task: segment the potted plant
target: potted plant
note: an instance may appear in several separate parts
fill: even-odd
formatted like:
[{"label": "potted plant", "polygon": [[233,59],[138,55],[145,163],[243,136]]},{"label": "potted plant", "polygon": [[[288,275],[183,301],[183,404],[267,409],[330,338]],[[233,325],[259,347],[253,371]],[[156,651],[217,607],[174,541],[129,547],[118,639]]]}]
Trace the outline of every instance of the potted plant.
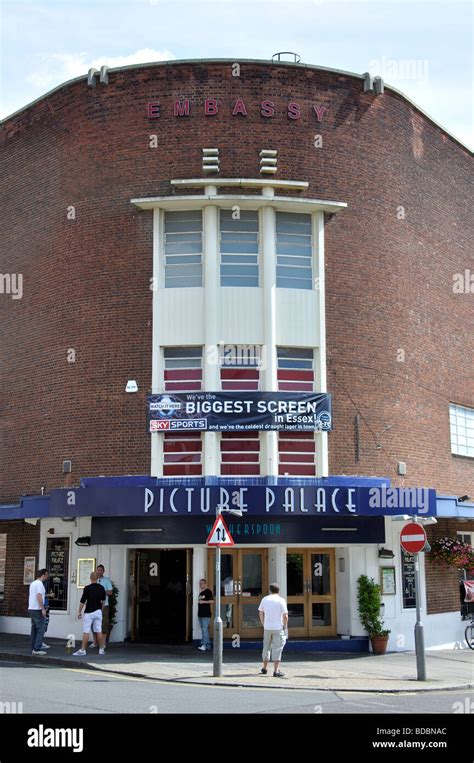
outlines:
[{"label": "potted plant", "polygon": [[113,626],[116,624],[117,600],[119,591],[115,584],[112,581],[112,594],[108,597],[109,613],[109,622],[107,638],[107,643],[108,643]]},{"label": "potted plant", "polygon": [[362,624],[367,632],[372,644],[372,649],[374,654],[385,654],[389,637],[390,631],[383,627],[384,624],[380,617],[381,599],[381,590],[379,585],[375,582],[373,578],[369,578],[365,575],[361,575],[358,579],[358,600],[359,616]]}]

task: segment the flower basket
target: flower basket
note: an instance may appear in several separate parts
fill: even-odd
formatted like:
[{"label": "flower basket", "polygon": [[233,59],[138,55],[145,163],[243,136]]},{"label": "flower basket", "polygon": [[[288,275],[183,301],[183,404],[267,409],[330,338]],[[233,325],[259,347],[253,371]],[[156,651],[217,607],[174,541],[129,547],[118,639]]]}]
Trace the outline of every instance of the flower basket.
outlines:
[{"label": "flower basket", "polygon": [[459,540],[447,537],[443,537],[433,541],[431,548],[431,554],[435,563],[440,564],[446,564],[461,570],[465,569],[469,571],[474,569],[474,551],[472,546]]}]

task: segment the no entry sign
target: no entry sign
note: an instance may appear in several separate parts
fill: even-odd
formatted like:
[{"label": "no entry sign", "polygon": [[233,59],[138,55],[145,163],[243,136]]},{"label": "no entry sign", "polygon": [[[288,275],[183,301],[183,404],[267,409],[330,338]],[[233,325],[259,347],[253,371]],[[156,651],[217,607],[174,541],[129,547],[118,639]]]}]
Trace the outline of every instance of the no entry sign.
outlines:
[{"label": "no entry sign", "polygon": [[414,522],[410,522],[404,526],[401,533],[400,540],[402,548],[407,552],[413,554],[422,551],[427,541],[426,533],[422,525]]}]

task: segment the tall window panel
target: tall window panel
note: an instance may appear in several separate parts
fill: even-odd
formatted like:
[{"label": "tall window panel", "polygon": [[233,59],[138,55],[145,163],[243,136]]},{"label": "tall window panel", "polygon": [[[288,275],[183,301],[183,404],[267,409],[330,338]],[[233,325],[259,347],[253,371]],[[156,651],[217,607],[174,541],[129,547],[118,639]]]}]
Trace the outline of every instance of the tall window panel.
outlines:
[{"label": "tall window panel", "polygon": [[202,437],[200,433],[196,432],[166,432],[164,436],[163,459],[163,477],[186,476],[202,476]]},{"label": "tall window panel", "polygon": [[[186,476],[202,476],[202,435],[198,432],[165,432],[164,436],[163,451],[163,477]],[[202,347],[169,347],[164,349],[164,391],[172,393],[202,391]]]},{"label": "tall window panel", "polygon": [[220,282],[222,287],[259,287],[259,251],[258,215],[257,211],[240,211],[239,219],[234,219],[232,210],[220,210]]},{"label": "tall window panel", "polygon": [[202,210],[192,211],[165,212],[164,230],[165,288],[202,287],[202,253],[203,249],[202,238]]},{"label": "tall window panel", "polygon": [[[314,432],[278,432],[279,468],[279,475],[298,476],[306,476],[310,477],[316,475],[316,454]],[[308,349],[285,347],[277,347],[277,363],[278,389],[281,391],[314,392],[314,353],[312,349]]]},{"label": "tall window panel", "polygon": [[315,440],[313,432],[278,432],[278,439],[279,461],[279,476],[305,476],[310,477],[316,475],[316,459]]},{"label": "tall window panel", "polygon": [[259,432],[221,432],[221,475],[242,476],[260,476],[260,445]]},{"label": "tall window panel", "polygon": [[307,349],[283,347],[277,347],[277,366],[278,389],[281,391],[289,391],[310,392],[314,391],[314,353],[312,349]]},{"label": "tall window panel", "polygon": [[202,347],[170,347],[164,349],[164,390],[167,392],[190,392],[202,390]]},{"label": "tall window panel", "polygon": [[304,214],[276,212],[276,240],[277,270],[276,275],[277,287],[300,289],[313,289],[312,219],[310,214]]},{"label": "tall window panel", "polygon": [[[260,383],[261,346],[256,345],[224,345],[221,349],[220,363],[221,385],[223,391],[255,391],[259,389]],[[221,476],[260,476],[260,442],[259,431],[254,432],[221,432]]]},{"label": "tall window panel", "polygon": [[221,387],[223,391],[239,390],[240,391],[254,391],[259,390],[260,380],[261,352],[260,346],[254,345],[225,345],[221,348],[220,359],[220,367]]},{"label": "tall window panel", "polygon": [[451,443],[451,450],[452,454],[474,457],[474,409],[454,404],[449,405]]}]

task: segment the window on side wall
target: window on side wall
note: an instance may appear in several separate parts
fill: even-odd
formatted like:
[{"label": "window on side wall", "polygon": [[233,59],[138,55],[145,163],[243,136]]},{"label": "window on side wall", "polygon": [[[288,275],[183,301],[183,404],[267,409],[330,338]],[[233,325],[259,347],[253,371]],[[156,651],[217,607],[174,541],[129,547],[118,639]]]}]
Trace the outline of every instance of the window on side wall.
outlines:
[{"label": "window on side wall", "polygon": [[3,533],[4,534],[0,534],[0,600],[4,600],[5,581],[6,559],[7,534]]},{"label": "window on side wall", "polygon": [[202,287],[202,211],[191,211],[165,212],[164,225],[164,260],[165,288]]},{"label": "window on side wall", "polygon": [[235,219],[235,213],[231,210],[220,210],[220,282],[222,287],[259,287],[259,248],[258,211],[239,211],[239,217]]},{"label": "window on side wall", "polygon": [[474,409],[450,403],[449,408],[450,425],[451,445],[451,453],[457,455],[470,457],[474,457]]},{"label": "window on side wall", "polygon": [[312,230],[312,219],[310,214],[276,212],[276,252],[277,260],[276,285],[281,288],[304,289],[313,289],[313,253]]}]

